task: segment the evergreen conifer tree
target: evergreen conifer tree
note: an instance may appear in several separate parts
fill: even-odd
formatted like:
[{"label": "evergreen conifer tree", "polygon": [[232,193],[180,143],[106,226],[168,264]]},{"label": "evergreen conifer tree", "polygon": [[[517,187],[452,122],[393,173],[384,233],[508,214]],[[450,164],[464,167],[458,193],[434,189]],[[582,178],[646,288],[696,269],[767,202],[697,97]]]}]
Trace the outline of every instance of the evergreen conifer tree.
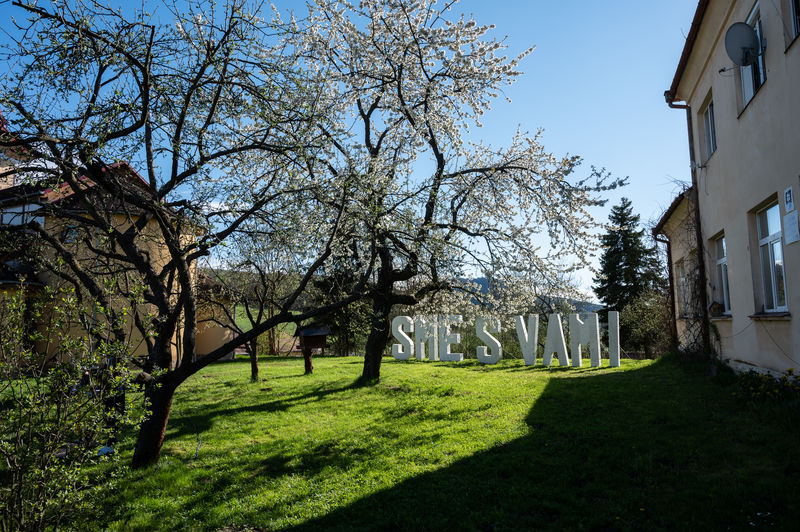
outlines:
[{"label": "evergreen conifer tree", "polygon": [[[648,247],[644,240],[645,231],[639,227],[640,216],[633,213],[630,200],[622,198],[621,203],[613,207],[609,219],[611,227],[601,239],[604,251],[600,261],[600,271],[598,276],[594,278],[594,292],[607,309],[621,311],[636,298],[648,289],[664,289],[664,280],[660,266],[656,246]],[[626,338],[625,330],[621,331],[623,345]]]}]

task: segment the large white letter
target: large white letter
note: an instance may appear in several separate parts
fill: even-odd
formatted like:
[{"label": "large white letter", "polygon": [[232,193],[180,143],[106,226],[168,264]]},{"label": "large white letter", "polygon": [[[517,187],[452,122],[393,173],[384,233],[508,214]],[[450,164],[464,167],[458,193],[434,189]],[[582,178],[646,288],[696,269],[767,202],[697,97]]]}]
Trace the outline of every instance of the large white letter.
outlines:
[{"label": "large white letter", "polygon": [[436,324],[435,320],[427,320],[419,317],[415,319],[415,352],[417,360],[424,360],[426,351],[426,342],[428,345],[428,359],[432,361],[438,360],[438,348]]},{"label": "large white letter", "polygon": [[414,352],[414,346],[412,341],[405,331],[414,332],[414,324],[411,318],[407,316],[397,316],[392,321],[392,333],[394,337],[399,343],[392,345],[392,356],[398,360],[406,360],[412,357]]},{"label": "large white letter", "polygon": [[450,333],[450,325],[459,325],[462,321],[462,315],[449,315],[443,318],[439,316],[439,359],[442,361],[463,362],[463,353],[450,353],[450,345],[460,343],[460,333]]},{"label": "large white letter", "polygon": [[612,367],[620,367],[620,354],[619,331],[619,313],[616,311],[609,311],[608,316],[609,353],[610,365]]},{"label": "large white letter", "polygon": [[488,318],[480,317],[476,319],[476,334],[481,341],[488,345],[492,355],[487,355],[487,346],[478,346],[476,350],[478,361],[485,364],[496,364],[502,357],[502,347],[499,341],[486,330],[490,328],[492,332],[500,333],[501,324],[499,318]]},{"label": "large white letter", "polygon": [[561,366],[565,366],[569,365],[566,344],[564,337],[560,314],[555,313],[549,316],[547,334],[543,356],[543,366],[549,366],[552,361],[552,356],[554,352],[558,355],[559,362]]},{"label": "large white letter", "polygon": [[582,362],[581,349],[583,345],[589,345],[592,367],[599,367],[601,363],[600,338],[599,329],[599,319],[597,313],[588,313],[586,322],[582,321],[577,313],[569,315],[569,329],[571,349],[570,354],[573,367],[581,367]]},{"label": "large white letter", "polygon": [[524,360],[525,365],[535,365],[537,357],[538,327],[539,315],[528,315],[527,330],[522,316],[515,316],[517,334]]}]

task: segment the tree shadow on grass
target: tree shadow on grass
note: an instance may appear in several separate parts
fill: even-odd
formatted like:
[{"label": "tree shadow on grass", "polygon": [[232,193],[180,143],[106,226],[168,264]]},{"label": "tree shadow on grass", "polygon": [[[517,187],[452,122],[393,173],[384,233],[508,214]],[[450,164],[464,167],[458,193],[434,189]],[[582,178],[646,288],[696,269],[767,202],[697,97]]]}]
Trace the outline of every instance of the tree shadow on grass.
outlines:
[{"label": "tree shadow on grass", "polygon": [[358,388],[362,385],[356,381],[352,383],[332,388],[328,385],[319,385],[310,392],[286,396],[250,405],[231,407],[217,406],[200,408],[196,414],[177,416],[171,419],[168,430],[168,438],[176,438],[187,435],[201,434],[212,428],[215,420],[247,413],[269,413],[283,411],[297,405],[312,401],[319,401],[329,396]]},{"label": "tree shadow on grass", "polygon": [[683,369],[670,359],[635,370],[552,379],[525,419],[530,429],[529,435],[460,460],[446,467],[407,480],[295,528],[299,530],[425,530],[574,529],[604,530],[733,529],[774,526],[779,529],[792,529],[800,516],[796,499],[800,489],[800,476],[787,474],[798,469],[799,428],[739,407],[730,396],[731,386],[713,385],[705,375]]}]

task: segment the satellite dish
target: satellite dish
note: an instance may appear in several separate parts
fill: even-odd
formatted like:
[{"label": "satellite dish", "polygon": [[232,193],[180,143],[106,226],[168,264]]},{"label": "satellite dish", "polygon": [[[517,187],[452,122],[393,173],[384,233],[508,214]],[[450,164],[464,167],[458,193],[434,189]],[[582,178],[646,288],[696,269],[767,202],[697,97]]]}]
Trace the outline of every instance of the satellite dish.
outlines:
[{"label": "satellite dish", "polygon": [[754,28],[743,22],[739,22],[734,24],[727,30],[725,38],[725,48],[728,55],[733,62],[739,66],[748,66],[754,63],[757,57],[760,48],[757,34]]}]

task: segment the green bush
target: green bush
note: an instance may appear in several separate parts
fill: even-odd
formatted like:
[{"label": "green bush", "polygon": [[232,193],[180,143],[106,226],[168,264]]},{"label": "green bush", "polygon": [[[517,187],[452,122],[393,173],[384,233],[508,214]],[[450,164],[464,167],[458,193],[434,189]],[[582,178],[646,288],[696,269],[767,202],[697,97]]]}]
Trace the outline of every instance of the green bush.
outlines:
[{"label": "green bush", "polygon": [[624,350],[643,352],[651,356],[660,356],[667,353],[671,350],[671,339],[670,335],[671,321],[671,312],[667,293],[658,289],[651,289],[644,292],[623,308],[620,314],[620,322],[622,345]]},{"label": "green bush", "polygon": [[[80,509],[95,500],[98,491],[114,473],[116,454],[111,446],[123,426],[139,424],[142,412],[130,403],[132,394],[125,392],[130,379],[126,364],[128,356],[123,343],[103,339],[102,327],[97,326],[87,335],[76,334],[80,313],[77,299],[71,291],[54,293],[46,289],[43,294],[34,298],[22,290],[14,294],[0,294],[0,459],[0,530],[30,530],[57,529],[66,516],[74,523]],[[95,318],[102,314],[102,309],[96,309]]]}]

